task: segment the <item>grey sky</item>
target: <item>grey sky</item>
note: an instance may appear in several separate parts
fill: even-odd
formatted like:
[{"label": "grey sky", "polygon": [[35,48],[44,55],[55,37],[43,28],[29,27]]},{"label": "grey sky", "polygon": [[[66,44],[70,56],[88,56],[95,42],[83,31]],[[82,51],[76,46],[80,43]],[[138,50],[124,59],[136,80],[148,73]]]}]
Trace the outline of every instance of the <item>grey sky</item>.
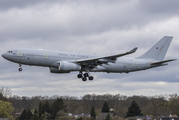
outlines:
[{"label": "grey sky", "polygon": [[[174,37],[165,59],[175,58],[179,59],[179,34],[179,15],[178,0],[144,0],[115,0],[111,2],[110,0],[72,0],[62,0],[56,1],[42,0],[15,0],[0,0],[0,42],[1,54],[10,49],[21,48],[40,48],[52,50],[58,50],[80,52],[107,55],[125,52],[135,47],[139,47],[138,52],[127,57],[137,57],[141,55],[149,49],[154,44],[165,35],[170,35]],[[176,85],[179,85],[179,66],[178,61],[171,63],[167,66],[159,68],[139,72],[124,74],[92,73],[96,80],[89,82],[91,81],[83,82],[75,77],[77,73],[65,74],[50,74],[48,68],[23,66],[23,72],[18,72],[18,65],[5,60],[1,56],[0,61],[0,86],[11,88],[13,95],[25,95],[29,96],[40,95],[67,95],[80,96],[89,93],[103,94],[104,93],[132,95],[142,95],[169,94],[178,93],[179,89]]]}]

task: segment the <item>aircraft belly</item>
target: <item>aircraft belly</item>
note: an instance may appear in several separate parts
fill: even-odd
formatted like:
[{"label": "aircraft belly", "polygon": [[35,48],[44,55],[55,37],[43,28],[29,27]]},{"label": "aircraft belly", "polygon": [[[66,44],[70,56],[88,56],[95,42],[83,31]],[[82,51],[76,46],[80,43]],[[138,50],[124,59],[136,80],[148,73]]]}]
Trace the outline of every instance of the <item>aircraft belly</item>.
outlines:
[{"label": "aircraft belly", "polygon": [[102,66],[97,66],[97,67],[89,71],[92,72],[106,72],[106,68]]},{"label": "aircraft belly", "polygon": [[124,67],[123,64],[108,64],[110,65],[105,65],[106,71],[107,72],[122,72]]},{"label": "aircraft belly", "polygon": [[143,69],[143,67],[135,66],[132,64],[126,64],[119,63],[115,64],[105,65],[106,71],[107,72],[121,73],[124,72],[126,73],[140,70],[140,68]]}]

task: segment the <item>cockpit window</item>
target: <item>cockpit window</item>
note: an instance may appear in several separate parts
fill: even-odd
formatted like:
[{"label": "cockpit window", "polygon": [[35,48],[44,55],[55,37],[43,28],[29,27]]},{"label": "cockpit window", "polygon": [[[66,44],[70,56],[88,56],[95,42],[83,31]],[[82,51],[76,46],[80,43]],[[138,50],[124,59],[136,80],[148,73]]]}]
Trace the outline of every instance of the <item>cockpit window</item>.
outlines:
[{"label": "cockpit window", "polygon": [[14,53],[11,51],[7,51],[7,53]]}]

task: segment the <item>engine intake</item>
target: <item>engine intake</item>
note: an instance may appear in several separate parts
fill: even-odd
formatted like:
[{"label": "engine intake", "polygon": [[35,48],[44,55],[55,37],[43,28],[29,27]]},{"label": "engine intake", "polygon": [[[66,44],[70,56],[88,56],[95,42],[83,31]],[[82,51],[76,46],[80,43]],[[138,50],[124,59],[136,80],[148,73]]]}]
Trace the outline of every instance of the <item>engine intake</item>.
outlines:
[{"label": "engine intake", "polygon": [[65,61],[61,61],[59,65],[59,70],[66,71],[77,71],[81,70],[81,66],[74,63],[72,63]]}]

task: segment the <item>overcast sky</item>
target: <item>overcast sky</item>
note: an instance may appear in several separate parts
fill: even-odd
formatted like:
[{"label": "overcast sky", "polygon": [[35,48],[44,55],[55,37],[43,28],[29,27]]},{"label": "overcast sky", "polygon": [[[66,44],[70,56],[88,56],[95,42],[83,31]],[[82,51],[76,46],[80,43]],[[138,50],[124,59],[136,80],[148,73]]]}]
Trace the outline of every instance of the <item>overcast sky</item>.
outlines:
[{"label": "overcast sky", "polygon": [[[0,0],[0,55],[10,49],[23,48],[39,48],[51,50],[58,50],[89,53],[90,54],[105,55],[121,53],[128,51],[135,47],[138,47],[137,52],[127,57],[137,57],[143,54],[159,40],[164,36],[174,36],[173,40],[167,53],[165,59],[179,59],[179,1],[177,0],[97,0],[26,0]],[[27,96],[46,95],[50,96],[57,95],[82,96],[89,93],[102,94],[108,93],[113,94],[123,94],[128,96],[135,95],[144,95],[149,96],[161,94],[179,94],[179,60],[172,62],[167,66],[153,69],[126,74],[110,73],[92,73],[95,79],[92,81],[88,81],[84,82],[76,77],[77,72],[68,74],[54,74],[50,73],[49,68],[43,67],[33,67],[22,65],[23,71],[21,72],[18,71],[18,64],[10,62],[0,57],[0,87],[6,87],[11,89],[12,95]]]}]

